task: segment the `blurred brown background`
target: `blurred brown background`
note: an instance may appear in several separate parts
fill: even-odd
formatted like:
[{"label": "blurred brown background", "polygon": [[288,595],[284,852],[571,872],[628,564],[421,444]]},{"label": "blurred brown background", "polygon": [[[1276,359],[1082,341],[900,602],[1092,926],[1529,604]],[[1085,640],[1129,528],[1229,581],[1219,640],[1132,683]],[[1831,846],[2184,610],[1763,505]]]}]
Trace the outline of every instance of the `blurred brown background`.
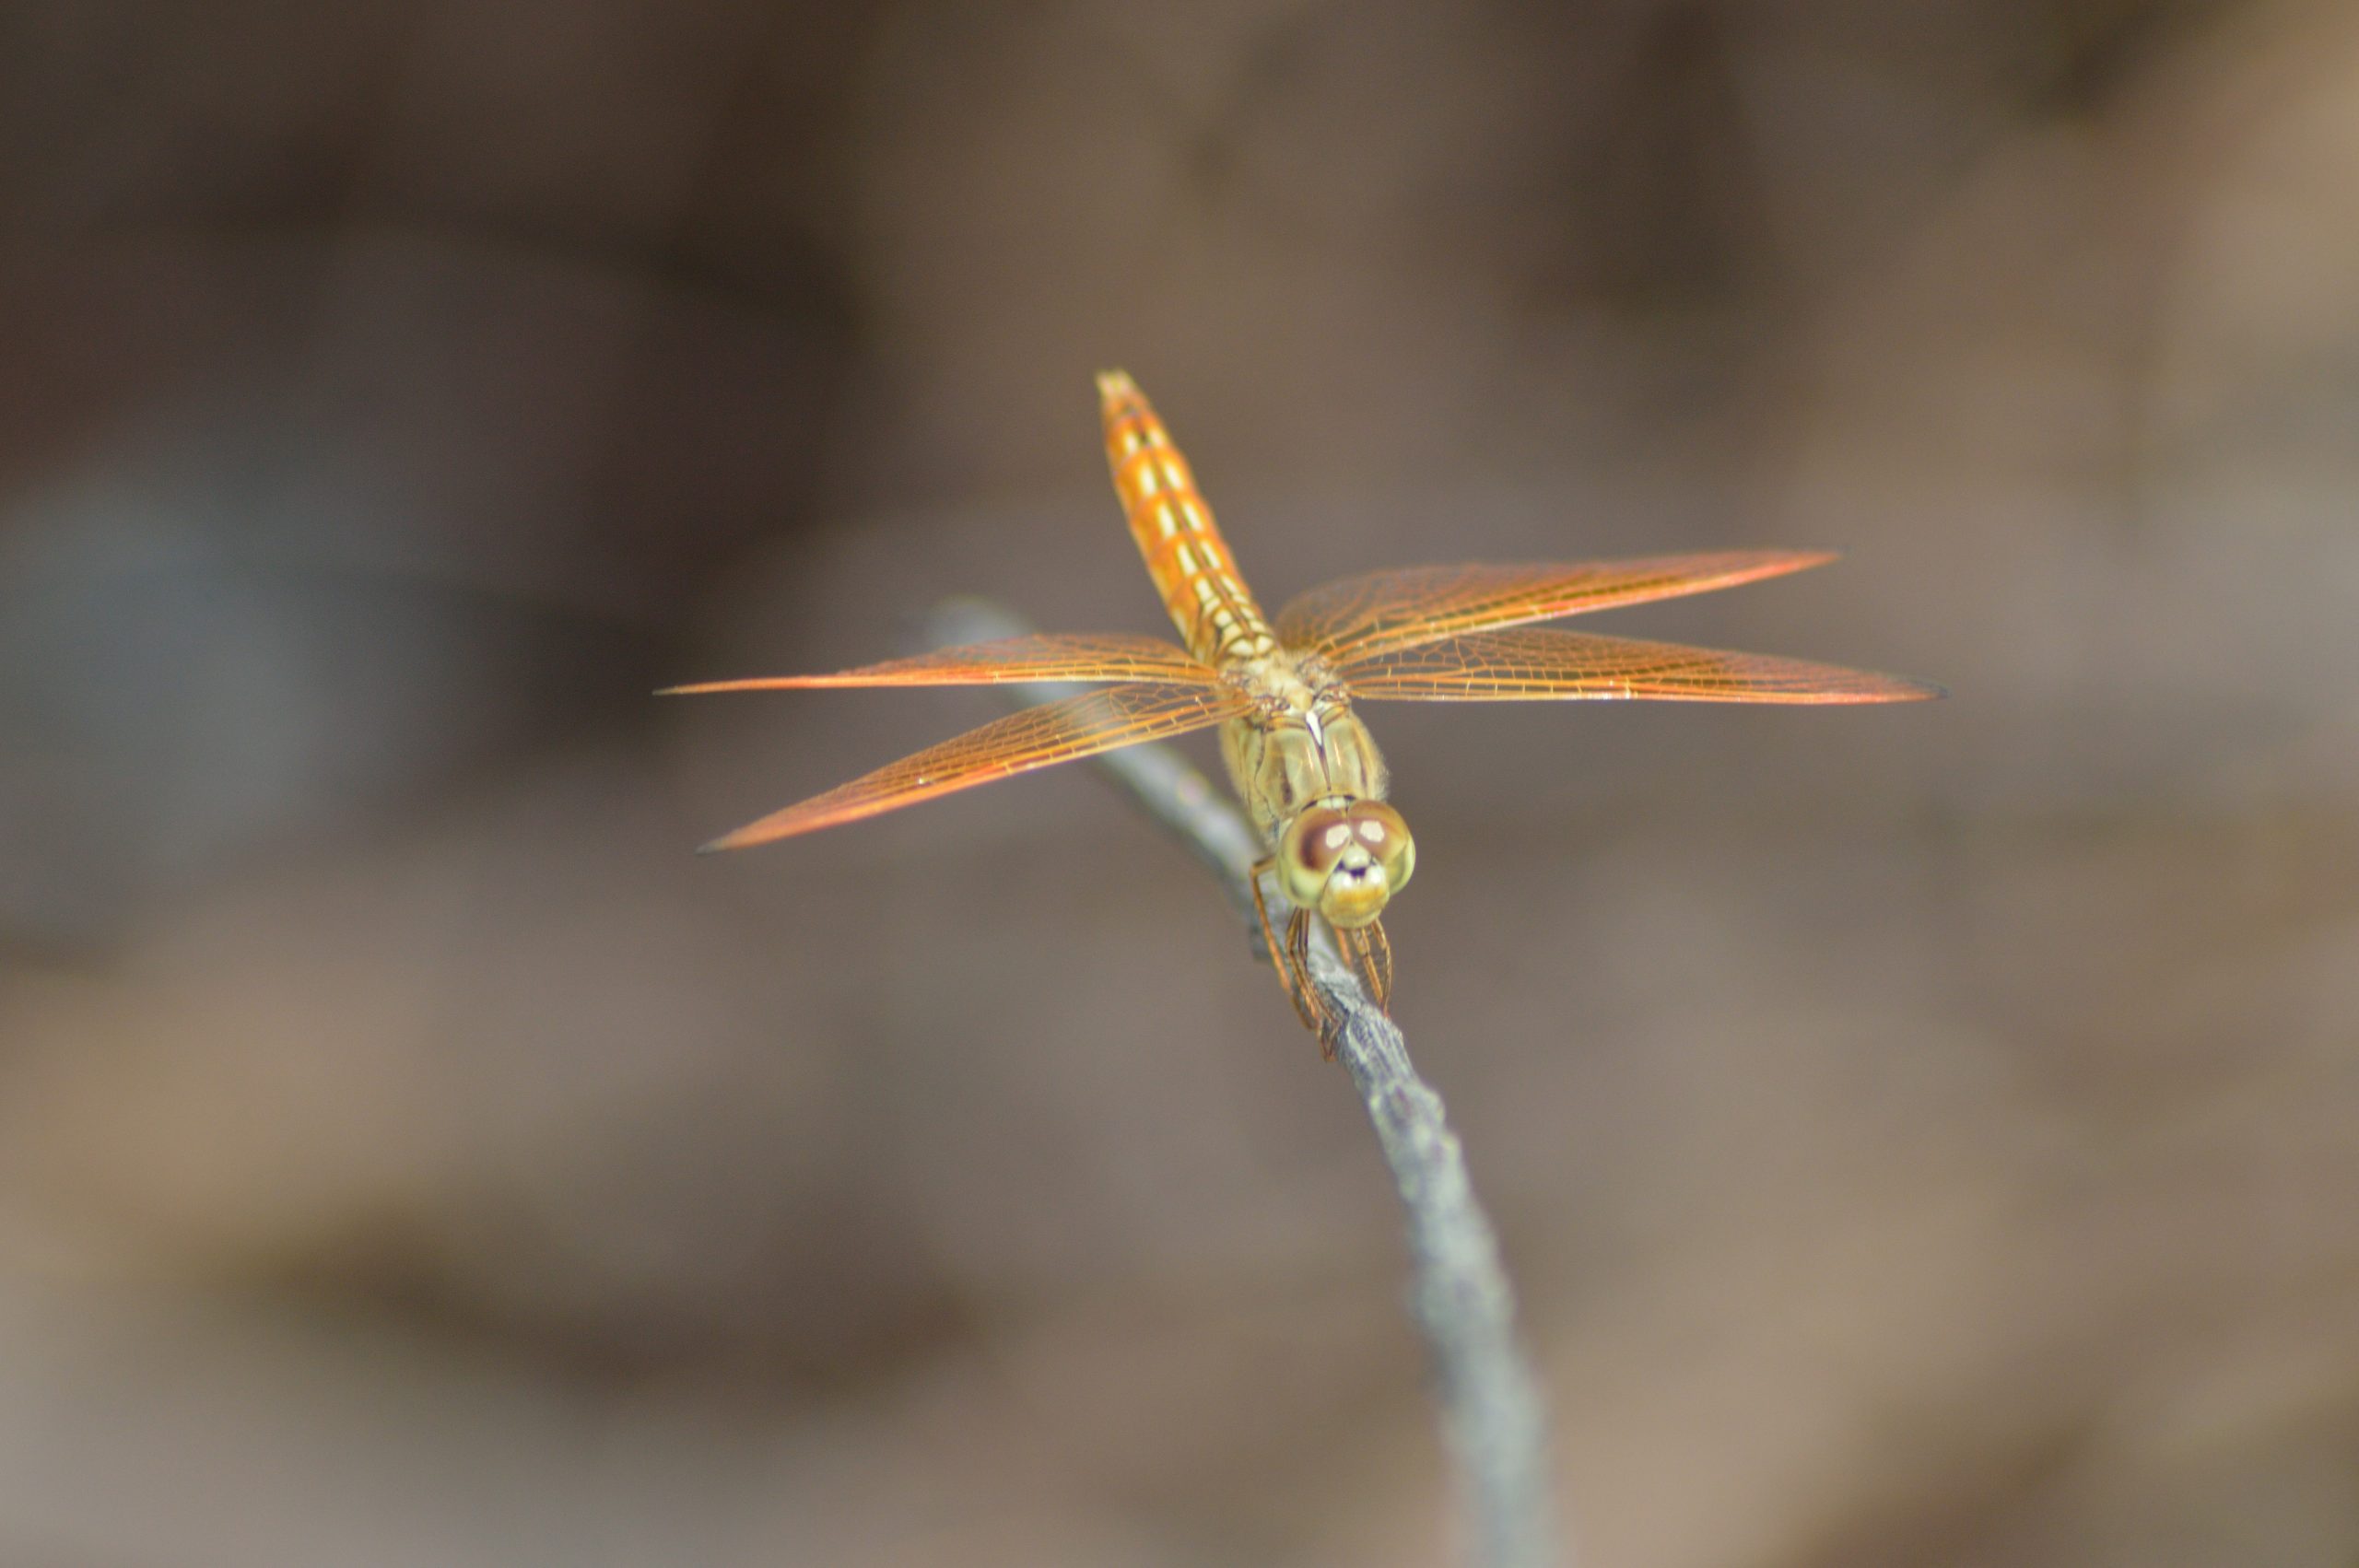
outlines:
[{"label": "blurred brown background", "polygon": [[1590,1562],[1622,1568],[2351,1566],[2359,1532],[2359,7],[2331,0],[1811,0],[1807,3],[802,5],[775,0],[33,4],[0,8],[0,1552],[6,1564],[1414,1564],[1442,1556],[1449,1508],[1401,1293],[1397,1217],[1361,1117],[1196,869],[1078,768],[722,862],[688,855],[702,837],[992,715],[975,692],[651,701],[663,681],[834,666],[902,652],[930,604],[979,592],[1063,629],[1164,630],[1105,482],[1089,373],[1121,364],[1157,397],[1265,599],[1377,565],[1834,544],[1848,559],[1806,578],[1620,615],[1602,627],[1817,657],[1942,680],[1954,699],[1912,709],[1750,711],[1599,706],[1376,710],[1425,859],[1395,918],[1402,1016],[1499,1217],[1557,1411],[1561,1482]]}]

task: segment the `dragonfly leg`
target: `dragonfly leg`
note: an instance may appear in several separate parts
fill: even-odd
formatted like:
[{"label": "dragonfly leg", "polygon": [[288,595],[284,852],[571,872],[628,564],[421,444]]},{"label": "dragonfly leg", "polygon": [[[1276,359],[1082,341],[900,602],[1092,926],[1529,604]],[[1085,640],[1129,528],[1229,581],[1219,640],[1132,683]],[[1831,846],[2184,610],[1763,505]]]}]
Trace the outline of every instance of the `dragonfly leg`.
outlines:
[{"label": "dragonfly leg", "polygon": [[1392,977],[1392,957],[1390,943],[1379,920],[1354,930],[1338,930],[1335,933],[1340,950],[1348,965],[1379,1010],[1389,1012],[1389,999]]},{"label": "dragonfly leg", "polygon": [[[1330,1032],[1334,1021],[1310,977],[1309,964],[1312,913],[1299,908],[1291,912],[1283,942],[1275,932],[1262,885],[1262,874],[1273,863],[1266,860],[1253,868],[1250,880],[1263,942],[1287,997],[1302,1024],[1320,1039],[1323,1058],[1332,1061],[1334,1053]],[[1383,973],[1389,984],[1390,966],[1388,947]]]},{"label": "dragonfly leg", "polygon": [[1335,1021],[1311,981],[1309,963],[1312,912],[1297,908],[1289,919],[1286,934],[1286,953],[1289,993],[1304,1024],[1319,1036],[1323,1059],[1332,1061],[1336,1058],[1332,1029]]},{"label": "dragonfly leg", "polygon": [[[1302,1020],[1302,1028],[1319,1029],[1319,1022],[1305,1005],[1293,970],[1293,947],[1279,941],[1279,932],[1269,921],[1269,902],[1262,895],[1262,872],[1272,867],[1272,860],[1262,860],[1247,878],[1252,889],[1252,910],[1262,924],[1262,953],[1267,953],[1272,968],[1279,972],[1279,988],[1285,992],[1285,1000],[1295,1004],[1295,1016]],[[1293,940],[1293,924],[1287,924],[1285,935]]]},{"label": "dragonfly leg", "polygon": [[1249,882],[1259,923],[1261,944],[1257,956],[1264,956],[1281,964],[1282,950],[1272,922],[1263,890],[1263,877],[1275,864],[1273,857],[1262,860],[1252,867],[1249,874]]},{"label": "dragonfly leg", "polygon": [[1262,874],[1273,862],[1266,860],[1254,867],[1249,878],[1265,949],[1286,995],[1306,1027],[1320,1033],[1320,1024],[1315,993],[1310,990],[1303,960],[1296,952],[1297,927],[1301,927],[1307,943],[1307,912],[1297,911],[1288,924],[1286,940],[1283,944],[1274,930],[1262,889]]}]

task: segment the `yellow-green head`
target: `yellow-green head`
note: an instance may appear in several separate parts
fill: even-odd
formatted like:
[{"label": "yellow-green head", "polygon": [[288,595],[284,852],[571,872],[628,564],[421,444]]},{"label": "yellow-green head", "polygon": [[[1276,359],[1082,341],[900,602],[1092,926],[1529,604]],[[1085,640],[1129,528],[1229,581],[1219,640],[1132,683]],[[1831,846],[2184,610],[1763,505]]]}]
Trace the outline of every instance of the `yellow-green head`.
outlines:
[{"label": "yellow-green head", "polygon": [[1414,867],[1414,843],[1401,814],[1388,804],[1369,799],[1312,804],[1296,814],[1284,830],[1277,857],[1278,880],[1288,901],[1299,908],[1315,908],[1332,926],[1342,930],[1364,927],[1378,919],[1391,896],[1407,884]]}]

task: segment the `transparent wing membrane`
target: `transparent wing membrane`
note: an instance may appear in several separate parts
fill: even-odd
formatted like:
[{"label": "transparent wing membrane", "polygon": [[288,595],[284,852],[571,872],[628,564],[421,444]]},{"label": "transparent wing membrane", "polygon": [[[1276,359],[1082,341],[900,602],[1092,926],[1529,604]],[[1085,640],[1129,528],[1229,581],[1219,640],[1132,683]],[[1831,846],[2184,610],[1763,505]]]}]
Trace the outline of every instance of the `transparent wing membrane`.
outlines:
[{"label": "transparent wing membrane", "polygon": [[1907,679],[1803,661],[1529,626],[1459,637],[1358,658],[1338,666],[1337,672],[1355,698],[1459,701],[1579,699],[1630,699],[1807,704],[1866,703],[1919,700],[1942,695],[1939,687]]},{"label": "transparent wing membrane", "polygon": [[1021,710],[740,828],[703,847],[708,852],[745,848],[868,817],[1004,778],[1139,743],[1205,728],[1245,711],[1249,701],[1226,685],[1139,684],[1113,686]]},{"label": "transparent wing membrane", "polygon": [[1733,552],[1585,563],[1512,565],[1473,564],[1388,570],[1345,579],[1309,591],[1285,606],[1275,628],[1283,645],[1342,662],[1473,632],[1501,628],[1642,602],[1707,591],[1818,566],[1835,557],[1826,552]]},{"label": "transparent wing membrane", "polygon": [[858,686],[944,686],[1034,681],[1214,684],[1220,676],[1174,644],[1154,638],[1119,634],[1031,635],[953,648],[823,674],[752,678],[693,684],[665,688],[660,695]]}]

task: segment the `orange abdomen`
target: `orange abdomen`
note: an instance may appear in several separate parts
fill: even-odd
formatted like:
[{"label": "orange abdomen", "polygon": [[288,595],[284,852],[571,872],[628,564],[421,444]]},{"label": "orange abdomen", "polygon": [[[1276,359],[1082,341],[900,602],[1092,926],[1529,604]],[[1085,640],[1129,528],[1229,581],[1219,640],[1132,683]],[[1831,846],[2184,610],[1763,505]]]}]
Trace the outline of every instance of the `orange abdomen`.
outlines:
[{"label": "orange abdomen", "polygon": [[1184,460],[1148,402],[1127,375],[1117,370],[1098,376],[1108,458],[1118,494],[1155,587],[1191,651],[1198,659],[1215,665],[1268,653],[1275,645],[1267,623],[1246,586]]}]

